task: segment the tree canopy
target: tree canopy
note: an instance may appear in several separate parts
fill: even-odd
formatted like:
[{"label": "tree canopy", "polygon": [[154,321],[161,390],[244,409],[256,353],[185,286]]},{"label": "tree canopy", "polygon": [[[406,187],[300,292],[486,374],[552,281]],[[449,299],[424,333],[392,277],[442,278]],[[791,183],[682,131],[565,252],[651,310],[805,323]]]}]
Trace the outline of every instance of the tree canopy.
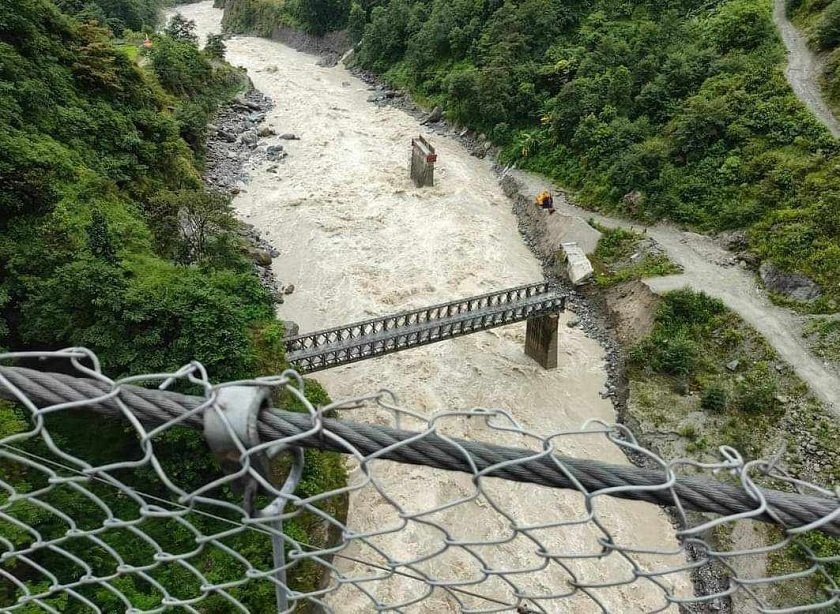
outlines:
[{"label": "tree canopy", "polygon": [[[840,300],[840,265],[838,144],[795,97],[784,77],[785,56],[771,19],[769,3],[746,0],[642,0],[638,2],[533,0],[386,0],[353,7],[352,32],[362,40],[356,56],[360,65],[444,108],[448,119],[474,128],[505,148],[504,159],[546,173],[577,192],[579,200],[592,207],[620,211],[648,221],[665,217],[703,231],[748,228],[752,252],[787,269],[803,272],[824,285],[825,297],[810,308],[835,310]],[[632,191],[642,198],[625,199]]]}]

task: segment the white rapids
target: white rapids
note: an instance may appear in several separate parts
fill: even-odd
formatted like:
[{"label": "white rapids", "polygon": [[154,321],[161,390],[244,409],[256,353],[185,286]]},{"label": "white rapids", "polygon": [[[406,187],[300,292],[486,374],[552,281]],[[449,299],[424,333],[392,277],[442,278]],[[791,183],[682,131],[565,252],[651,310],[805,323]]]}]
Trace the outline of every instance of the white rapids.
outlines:
[{"label": "white rapids", "polygon": [[[342,67],[317,67],[317,59],[266,39],[237,36],[228,42],[228,61],[246,67],[257,88],[276,102],[266,121],[281,133],[294,132],[301,140],[283,143],[290,155],[274,173],[264,163],[251,171],[252,180],[234,202],[238,214],[254,225],[281,251],[273,266],[279,279],[297,287],[278,310],[280,318],[297,321],[304,332],[542,280],[540,265],[520,237],[512,210],[487,162],[471,157],[456,141],[428,134],[438,153],[436,187],[416,190],[406,173],[411,137],[424,132],[416,120],[402,111],[369,104],[367,86]],[[525,324],[517,324],[316,374],[335,400],[389,388],[406,408],[425,413],[481,407],[507,409],[522,426],[542,435],[580,428],[589,418],[615,423],[613,405],[598,395],[606,380],[602,347],[578,330],[563,325],[570,316],[561,318],[560,368],[546,372],[523,354]],[[580,494],[489,479],[482,482],[485,495],[429,516],[457,540],[502,540],[510,534],[510,524],[535,525],[587,517]],[[432,509],[475,493],[470,476],[377,460],[372,469],[386,493],[410,513]],[[665,607],[664,591],[646,579],[634,580],[632,566],[615,553],[606,557],[566,561],[580,583],[627,582],[616,587],[591,589],[610,612],[640,612]],[[619,545],[677,551],[675,532],[666,514],[654,505],[603,498],[594,499],[597,516]],[[572,594],[568,598],[537,602],[551,612],[598,612],[602,608],[569,582],[571,576],[555,563],[542,570],[508,577],[530,595]],[[403,529],[376,539],[393,560],[409,560],[442,549],[444,534],[411,520]],[[351,495],[348,525],[352,531],[365,532],[401,524],[397,511],[372,488],[364,486]],[[475,548],[492,569],[525,570],[544,566],[535,544],[520,534],[503,544]],[[598,553],[598,533],[590,522],[578,526],[530,531],[554,554]],[[476,560],[451,549],[416,566],[430,576],[452,581],[482,578]],[[600,435],[558,437],[554,441],[563,454],[627,464],[620,450]],[[527,442],[489,428],[482,418],[447,418],[441,427],[449,435],[521,446]],[[363,584],[380,602],[391,605],[413,600],[428,589],[419,582],[397,575],[389,580]],[[441,589],[401,612],[447,612],[500,606],[461,593],[461,603]],[[375,608],[369,596],[346,584],[325,599],[338,612],[369,612]],[[222,11],[203,1],[176,9],[197,23],[200,36],[219,31]],[[684,554],[636,556],[642,568],[660,570],[685,564]],[[511,588],[492,575],[485,583],[463,586],[466,591],[510,599]],[[682,597],[692,594],[688,578],[667,576],[660,581]],[[334,562],[346,577],[366,575],[371,569],[339,557]],[[353,541],[342,553],[364,561],[373,556],[370,549]],[[357,412],[347,418],[383,422],[387,415]],[[362,484],[364,476],[356,465],[350,465],[351,484]]]}]

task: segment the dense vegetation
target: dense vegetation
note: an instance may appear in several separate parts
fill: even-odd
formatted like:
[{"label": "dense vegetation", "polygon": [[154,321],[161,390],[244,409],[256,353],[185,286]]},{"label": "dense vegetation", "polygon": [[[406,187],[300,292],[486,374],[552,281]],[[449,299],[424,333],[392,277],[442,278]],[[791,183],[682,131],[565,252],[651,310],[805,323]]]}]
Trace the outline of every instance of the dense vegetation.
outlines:
[{"label": "dense vegetation", "polygon": [[350,2],[346,0],[226,0],[225,7],[224,26],[229,31],[239,33],[252,33],[262,36],[270,36],[276,26],[286,26],[296,28],[317,36],[346,27],[350,13]]},{"label": "dense vegetation", "polygon": [[167,2],[163,0],[54,0],[57,7],[67,14],[74,16],[78,20],[83,22],[95,21],[110,28],[115,35],[120,35],[127,29],[135,31],[140,31],[145,29],[152,30],[156,25],[158,12]]},{"label": "dense vegetation", "polygon": [[379,72],[396,85],[408,88],[431,104],[441,104],[450,119],[474,127],[505,148],[505,158],[549,174],[578,191],[579,198],[589,206],[618,210],[647,221],[664,217],[707,231],[749,228],[752,250],[761,258],[773,260],[784,269],[802,271],[824,285],[828,297],[814,308],[835,308],[840,291],[840,153],[837,144],[796,99],[783,77],[784,53],[773,27],[768,0],[703,0],[558,2],[554,0],[527,0],[517,3],[486,0],[392,0],[354,5],[349,26],[362,39],[357,58],[362,67]]},{"label": "dense vegetation", "polygon": [[[229,234],[222,231],[229,216],[225,200],[206,196],[196,167],[207,114],[242,86],[241,77],[228,66],[212,62],[192,42],[164,34],[156,38],[148,70],[142,70],[115,46],[108,29],[69,19],[46,0],[27,0],[4,12],[0,37],[0,206],[0,294],[5,298],[2,313],[8,331],[0,344],[16,348],[85,345],[98,352],[110,374],[165,370],[195,359],[202,361],[218,378],[252,374],[256,360],[250,339],[261,327],[273,325],[272,304]],[[183,213],[211,219],[204,237],[184,234],[178,218]]]},{"label": "dense vegetation", "polygon": [[[107,375],[114,377],[172,370],[194,359],[204,363],[215,382],[283,371],[282,324],[275,320],[272,301],[242,253],[228,198],[206,191],[200,177],[208,118],[247,84],[241,73],[223,62],[224,46],[217,38],[201,50],[192,24],[179,19],[153,38],[153,48],[141,53],[137,30],[155,26],[157,0],[61,2],[65,14],[51,0],[0,0],[0,347],[18,350],[85,346],[97,352]],[[95,464],[143,457],[133,430],[124,423],[75,413],[51,415],[46,422],[60,447]],[[219,470],[200,433],[172,428],[154,439],[156,455],[175,482],[188,491],[217,477]],[[309,452],[301,494],[312,495],[345,483],[339,455]],[[73,489],[56,488],[41,498],[76,518],[82,528],[98,528],[105,519],[100,509]],[[209,548],[191,561],[211,581],[241,579],[243,565],[218,548]],[[174,521],[149,520],[142,529],[171,553],[195,549],[194,535]],[[159,567],[149,576],[176,596],[200,595],[200,582],[177,562]],[[62,536],[68,524],[38,506],[19,501],[5,511],[49,536]],[[131,564],[147,564],[155,551],[130,531],[109,531],[103,540]],[[249,531],[224,542],[262,568],[271,566],[271,549],[264,537]],[[22,493],[46,486],[45,474],[8,461],[0,467],[0,479]],[[150,582],[124,577],[113,582],[140,609],[154,608],[164,595]],[[85,560],[97,574],[114,573],[114,558],[87,539],[68,541],[66,549]],[[264,581],[231,589],[253,612],[274,609],[274,585]],[[90,488],[123,520],[137,519],[137,505],[109,487],[94,482]],[[0,438],[28,430],[28,411],[0,402]],[[41,552],[35,558],[64,581],[78,580],[84,570],[64,556]],[[123,477],[139,491],[166,498],[167,492],[148,466]],[[104,586],[91,585],[79,591],[108,611],[122,610],[126,605]],[[18,560],[3,564],[37,592],[50,586],[45,577]],[[289,521],[287,531],[317,545],[313,517]],[[302,565],[289,571],[293,586],[311,590],[319,579]],[[188,519],[204,532],[220,531],[229,526],[192,513]],[[37,442],[17,442],[27,453],[66,463]],[[0,534],[16,543],[32,539],[15,525],[3,521]],[[72,612],[86,609],[63,594],[49,601],[56,610]],[[205,602],[205,611],[229,611],[230,604],[216,594]],[[306,389],[313,402],[326,402],[325,392],[311,381]],[[15,599],[7,582],[0,593],[0,608]],[[324,502],[332,516],[341,517],[341,502]]]}]

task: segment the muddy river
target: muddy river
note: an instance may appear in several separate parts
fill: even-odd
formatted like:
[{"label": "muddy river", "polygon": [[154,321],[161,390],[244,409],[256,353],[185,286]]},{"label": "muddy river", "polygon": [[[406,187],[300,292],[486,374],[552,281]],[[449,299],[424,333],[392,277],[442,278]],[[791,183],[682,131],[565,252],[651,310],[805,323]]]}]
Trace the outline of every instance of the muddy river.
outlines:
[{"label": "muddy river", "polygon": [[[290,156],[272,173],[268,162],[252,171],[250,183],[234,202],[238,214],[257,227],[281,251],[273,266],[279,278],[297,288],[277,310],[280,317],[298,322],[303,332],[541,280],[541,266],[518,235],[516,219],[487,162],[472,157],[455,141],[427,134],[439,152],[436,187],[416,190],[406,174],[411,138],[425,132],[416,120],[402,111],[369,104],[367,86],[342,67],[318,67],[317,59],[266,39],[239,36],[228,42],[228,60],[247,69],[257,88],[273,99],[276,105],[267,120],[279,133],[294,132],[301,140],[283,142]],[[563,598],[527,600],[528,608],[553,612],[598,612],[601,604],[613,612],[651,611],[666,605],[662,589],[648,580],[633,581],[633,566],[616,553],[600,558],[599,531],[588,521],[580,494],[488,479],[477,497],[471,477],[377,460],[372,469],[392,503],[371,487],[360,488],[351,497],[348,525],[352,531],[365,532],[402,525],[396,502],[409,515],[468,498],[472,499],[426,518],[445,528],[451,540],[502,542],[495,545],[445,549],[443,531],[412,519],[402,529],[376,539],[393,561],[410,561],[441,550],[445,551],[413,567],[444,582],[470,582],[463,591],[508,601],[517,589],[530,596],[569,595]],[[565,323],[574,314],[563,314],[560,329],[560,368],[547,372],[523,354],[525,324],[518,324],[323,372],[316,375],[335,400],[389,388],[406,408],[425,413],[481,407],[506,409],[525,428],[543,435],[580,428],[588,419],[616,422],[613,406],[598,395],[606,380],[601,346]],[[656,506],[595,498],[596,515],[618,544],[675,551],[677,545],[669,518]],[[375,600],[390,606],[412,600],[430,591],[423,583],[397,575],[364,583],[366,593],[346,583],[325,599],[338,612],[373,612]],[[498,602],[438,588],[405,612],[438,612],[500,608]],[[621,451],[602,436],[557,436],[554,443],[565,454],[627,463]],[[452,417],[441,422],[446,434],[520,445],[525,441],[492,429],[479,417]],[[207,2],[180,7],[180,12],[197,23],[200,36],[219,31],[222,13]],[[642,569],[662,569],[685,563],[683,555],[637,555]],[[370,568],[338,557],[335,563],[345,577],[369,576]],[[361,560],[376,558],[371,549],[353,540],[343,553]],[[691,589],[684,577],[660,579],[667,588],[686,595]],[[513,532],[510,524],[529,527],[578,520],[581,524]],[[353,420],[385,421],[383,413],[354,412]],[[624,583],[615,587],[583,589],[572,586],[572,573],[578,584]],[[357,466],[349,466],[351,483],[363,484],[364,476]],[[547,549],[549,558],[539,556],[535,539]],[[594,555],[576,560],[568,555]],[[269,138],[264,145],[282,142]]]}]

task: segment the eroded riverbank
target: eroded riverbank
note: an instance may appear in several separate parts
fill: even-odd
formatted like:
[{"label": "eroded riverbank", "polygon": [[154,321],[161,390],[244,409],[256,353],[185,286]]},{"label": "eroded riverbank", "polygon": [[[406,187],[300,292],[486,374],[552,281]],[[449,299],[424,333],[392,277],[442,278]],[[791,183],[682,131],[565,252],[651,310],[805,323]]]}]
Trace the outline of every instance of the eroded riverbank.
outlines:
[{"label": "eroded riverbank", "polygon": [[[251,181],[233,203],[241,216],[261,230],[280,253],[273,266],[279,277],[297,288],[279,309],[280,317],[298,322],[305,331],[541,280],[541,265],[522,240],[509,204],[488,161],[474,159],[455,140],[431,135],[440,155],[435,188],[416,191],[406,174],[410,139],[425,129],[401,110],[370,105],[368,87],[341,67],[318,67],[316,59],[267,40],[238,37],[228,42],[228,60],[246,67],[257,88],[275,101],[266,121],[301,138],[284,144],[290,155],[272,170],[269,164],[251,170]],[[318,378],[336,400],[388,387],[406,408],[425,413],[480,407],[507,409],[524,428],[545,434],[579,429],[588,419],[616,422],[612,404],[600,395],[606,380],[603,349],[580,330],[560,324],[561,367],[546,373],[523,354],[524,325],[516,325],[320,373]],[[486,578],[470,590],[509,600],[513,589],[486,571],[545,569],[508,576],[526,595],[545,597],[522,602],[552,612],[599,611],[593,596],[614,611],[647,611],[665,606],[664,591],[649,580],[633,580],[633,566],[616,554],[599,558],[602,546],[592,525],[535,530],[549,553],[592,554],[562,566],[538,553],[534,543],[520,536],[506,541],[512,521],[523,527],[586,517],[581,496],[572,493],[486,480],[483,494],[434,515],[454,540],[499,541],[499,545],[481,547],[486,569],[473,559],[441,554],[421,563],[423,572],[448,581]],[[635,556],[643,569],[661,569],[685,563],[666,514],[652,505],[597,499],[597,516],[619,544],[673,551],[677,554]],[[384,490],[408,512],[418,512],[472,497],[475,489],[469,477],[383,462],[373,465]],[[351,495],[349,529],[359,533],[401,524],[403,513],[371,488],[360,488]],[[379,544],[396,563],[439,550],[446,536],[418,522],[409,522],[402,530],[382,537]],[[623,453],[602,436],[559,436],[553,441],[564,454],[626,464]],[[483,421],[456,415],[440,424],[446,434],[523,445],[522,439],[491,430]],[[420,583],[400,578],[364,584],[381,603],[397,604],[426,591]],[[338,612],[370,612],[372,599],[348,584],[326,599]],[[178,9],[197,23],[202,36],[218,30],[222,13],[207,2]],[[464,605],[440,589],[407,611],[457,611]],[[338,558],[336,564],[345,576],[367,575],[367,566]],[[663,578],[667,589],[684,595],[691,589],[685,577]],[[620,583],[616,587],[579,590],[570,585],[570,569],[578,583]],[[352,543],[343,553],[365,561],[373,554]],[[354,420],[383,421],[384,415],[355,413]],[[362,485],[365,476],[351,465],[351,484]]]}]

